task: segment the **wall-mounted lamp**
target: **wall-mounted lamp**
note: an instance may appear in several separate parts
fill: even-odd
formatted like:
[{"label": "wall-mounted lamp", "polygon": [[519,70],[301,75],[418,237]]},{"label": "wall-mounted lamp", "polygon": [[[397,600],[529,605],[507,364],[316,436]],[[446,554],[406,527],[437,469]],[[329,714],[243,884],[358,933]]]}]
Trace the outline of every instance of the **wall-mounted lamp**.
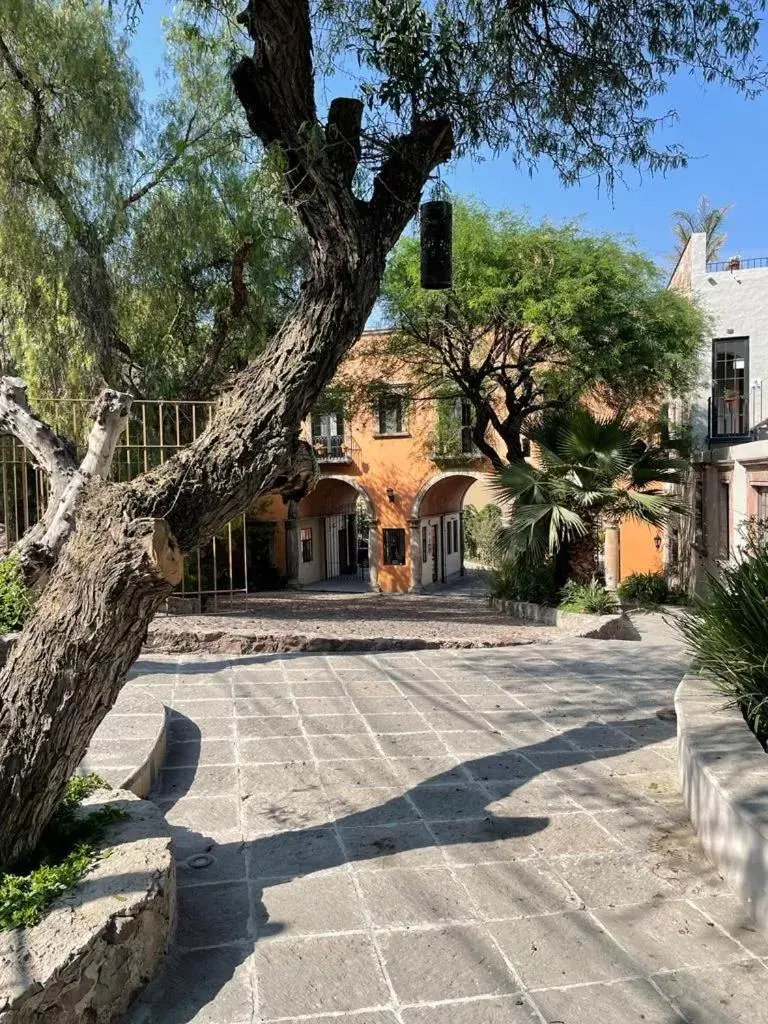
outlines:
[{"label": "wall-mounted lamp", "polygon": [[390,502],[394,502],[396,497],[394,490],[390,486],[386,490],[387,497]]},{"label": "wall-mounted lamp", "polygon": [[657,534],[654,538],[654,544],[657,551],[660,551],[662,544],[662,538],[660,534]]}]

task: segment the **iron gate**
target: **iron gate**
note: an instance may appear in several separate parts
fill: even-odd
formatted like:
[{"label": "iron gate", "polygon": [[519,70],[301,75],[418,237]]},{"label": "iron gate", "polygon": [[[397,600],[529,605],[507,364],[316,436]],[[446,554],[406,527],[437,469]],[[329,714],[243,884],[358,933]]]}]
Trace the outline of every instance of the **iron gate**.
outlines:
[{"label": "iron gate", "polygon": [[325,580],[337,579],[347,581],[358,580],[368,582],[369,578],[368,524],[358,502],[343,506],[333,512],[323,516],[323,536],[325,560]]}]

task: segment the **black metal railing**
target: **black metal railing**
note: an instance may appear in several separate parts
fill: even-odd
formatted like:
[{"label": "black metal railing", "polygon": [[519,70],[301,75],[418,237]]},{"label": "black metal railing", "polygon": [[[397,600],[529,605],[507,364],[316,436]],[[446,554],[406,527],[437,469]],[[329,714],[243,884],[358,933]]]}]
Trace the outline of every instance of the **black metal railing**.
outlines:
[{"label": "black metal railing", "polygon": [[743,439],[748,438],[750,433],[749,422],[749,402],[746,394],[728,397],[721,394],[713,394],[709,401],[709,435],[711,439]]},{"label": "black metal railing", "polygon": [[768,257],[759,257],[761,258],[746,259],[734,258],[723,261],[710,262],[706,264],[706,272],[711,273],[763,268],[768,268]]},{"label": "black metal railing", "polygon": [[348,462],[352,460],[352,445],[344,435],[315,435],[311,441],[318,461],[323,462]]}]

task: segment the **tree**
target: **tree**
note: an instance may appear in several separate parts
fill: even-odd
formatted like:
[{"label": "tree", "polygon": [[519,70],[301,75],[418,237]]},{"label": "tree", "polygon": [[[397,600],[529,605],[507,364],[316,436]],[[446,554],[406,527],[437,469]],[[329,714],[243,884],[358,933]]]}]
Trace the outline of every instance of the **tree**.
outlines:
[{"label": "tree", "polygon": [[[681,63],[696,63],[746,89],[764,77],[754,52],[756,23],[751,5],[703,1],[662,9],[644,3],[601,0],[587,11],[555,3],[536,8],[477,0],[424,6],[413,0],[318,0],[251,0],[239,19],[253,43],[253,55],[238,60],[231,77],[250,128],[280,163],[285,199],[306,232],[309,264],[296,303],[264,352],[238,374],[203,436],[173,459],[126,484],[93,480],[83,488],[76,509],[76,528],[53,564],[48,582],[0,676],[0,863],[9,864],[32,849],[95,729],[116,698],[126,672],[137,656],[151,618],[180,577],[181,558],[269,490],[294,498],[312,481],[316,466],[298,437],[303,420],[364,327],[378,295],[387,255],[418,208],[423,189],[438,164],[486,139],[499,148],[510,145],[519,159],[549,156],[567,177],[593,170],[610,177],[619,162],[632,159],[659,168],[680,165],[684,154],[652,147],[653,120],[643,107]],[[316,70],[337,46],[351,46],[360,58],[365,98],[335,98],[322,114],[316,98]],[[211,31],[204,11],[199,31]],[[362,158],[367,172],[362,181],[357,173]]]},{"label": "tree", "polygon": [[535,449],[537,466],[520,459],[501,469],[496,478],[496,489],[503,508],[508,510],[509,521],[500,534],[500,545],[508,557],[523,555],[535,560],[554,557],[556,581],[560,586],[568,579],[587,584],[595,576],[600,529],[617,527],[621,520],[629,517],[653,526],[662,526],[671,512],[680,510],[678,502],[661,487],[680,482],[687,464],[665,449],[648,443],[623,413],[601,418],[582,405],[570,410],[547,413],[529,434]]},{"label": "tree", "polygon": [[382,381],[406,377],[417,392],[438,395],[449,389],[470,401],[474,410],[474,442],[496,468],[522,455],[521,438],[528,417],[567,404],[588,389],[617,404],[651,403],[670,393],[682,393],[695,376],[703,328],[703,316],[689,300],[663,287],[653,263],[610,236],[587,234],[576,224],[533,224],[507,211],[495,214],[474,201],[455,204],[454,243],[454,287],[447,293],[426,292],[419,287],[419,246],[416,237],[402,238],[390,260],[384,286],[384,310],[395,328],[379,368]]},{"label": "tree", "polygon": [[222,73],[224,39],[214,34],[206,38],[178,19],[168,24],[165,72],[171,83],[148,110],[142,110],[136,73],[126,56],[127,37],[105,7],[68,0],[9,0],[0,17],[0,300],[5,372],[25,376],[32,395],[87,397],[104,385],[127,388],[137,397],[206,397],[267,343],[291,301],[301,256],[297,224],[277,193],[278,178],[254,140],[244,138],[237,103]]},{"label": "tree", "polygon": [[721,230],[725,217],[734,204],[727,204],[721,207],[713,207],[707,195],[701,195],[695,211],[677,210],[673,212],[674,223],[673,230],[677,240],[675,256],[679,258],[686,246],[692,234],[701,232],[706,234],[706,262],[715,262],[727,239],[727,233]]}]

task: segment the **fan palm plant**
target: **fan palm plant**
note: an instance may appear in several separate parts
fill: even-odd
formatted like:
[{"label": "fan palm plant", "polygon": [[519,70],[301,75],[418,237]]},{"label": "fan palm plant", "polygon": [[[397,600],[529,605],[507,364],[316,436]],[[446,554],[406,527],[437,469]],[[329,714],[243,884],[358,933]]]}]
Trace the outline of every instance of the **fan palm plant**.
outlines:
[{"label": "fan palm plant", "polygon": [[682,480],[686,465],[677,455],[646,442],[632,423],[622,413],[602,419],[583,407],[547,415],[528,433],[535,448],[537,466],[520,460],[497,472],[495,490],[500,503],[509,513],[509,523],[500,533],[501,554],[506,557],[526,557],[540,561],[550,556],[555,559],[558,584],[568,579],[589,583],[595,573],[600,529],[616,526],[627,517],[661,528],[672,511],[683,511],[674,496],[661,488]]}]

